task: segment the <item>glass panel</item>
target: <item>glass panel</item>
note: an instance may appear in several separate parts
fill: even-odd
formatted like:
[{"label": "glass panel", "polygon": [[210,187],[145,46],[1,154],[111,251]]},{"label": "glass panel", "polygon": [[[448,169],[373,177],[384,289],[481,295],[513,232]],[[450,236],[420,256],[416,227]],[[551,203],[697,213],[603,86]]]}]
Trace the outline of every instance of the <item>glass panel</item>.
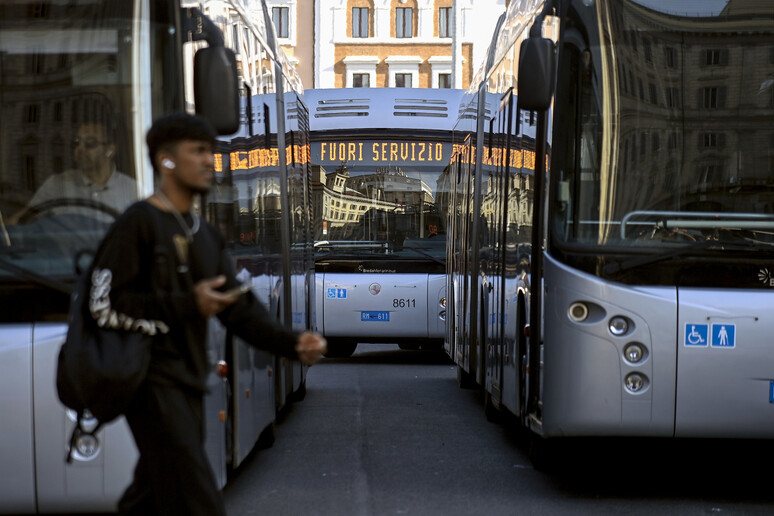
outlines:
[{"label": "glass panel", "polygon": [[413,35],[413,8],[396,8],[396,37],[401,38],[411,38]]},{"label": "glass panel", "polygon": [[559,183],[554,187],[553,215],[555,235],[568,243],[634,247],[667,247],[701,244],[729,249],[735,246],[774,245],[774,161],[771,157],[774,80],[774,63],[771,58],[774,12],[761,6],[734,10],[733,4],[710,2],[686,14],[673,2],[664,0],[595,2],[576,1],[565,24],[566,44],[562,47],[556,113],[552,172]]},{"label": "glass panel", "polygon": [[[133,2],[41,3],[34,10],[28,1],[5,2],[0,10],[0,189],[0,262],[14,264],[40,276],[69,279],[75,274],[73,260],[84,254],[92,253],[110,224],[138,195],[133,132],[133,87],[132,51],[136,35],[131,19]],[[0,267],[0,281],[17,281],[23,276],[18,272],[9,272],[10,267]],[[165,52],[163,45],[157,47],[160,62]],[[153,37],[150,46],[159,44]]]},{"label": "glass panel", "polygon": [[439,9],[439,37],[444,38],[451,37],[450,25],[451,17],[451,8],[446,7]]},{"label": "glass panel", "polygon": [[445,211],[443,188],[444,180],[442,174],[448,166],[451,150],[450,142],[418,138],[411,140],[392,139],[376,140],[361,140],[354,138],[344,141],[312,142],[313,176],[323,187],[314,190],[314,205],[320,207],[321,220],[315,220],[315,238],[318,242],[318,251],[331,253],[378,254],[405,256],[429,255],[438,259],[445,258]]}]

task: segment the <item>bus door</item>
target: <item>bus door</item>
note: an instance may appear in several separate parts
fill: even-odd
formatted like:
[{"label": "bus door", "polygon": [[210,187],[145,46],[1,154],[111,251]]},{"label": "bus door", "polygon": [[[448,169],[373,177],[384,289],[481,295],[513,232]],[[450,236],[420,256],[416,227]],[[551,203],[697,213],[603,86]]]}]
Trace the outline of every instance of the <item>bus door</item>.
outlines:
[{"label": "bus door", "polygon": [[681,288],[679,294],[677,388],[675,418],[675,436],[693,437],[697,436],[748,437],[771,438],[774,433],[774,351],[771,337],[774,333],[774,319],[770,318],[771,290],[713,290],[694,288]]}]

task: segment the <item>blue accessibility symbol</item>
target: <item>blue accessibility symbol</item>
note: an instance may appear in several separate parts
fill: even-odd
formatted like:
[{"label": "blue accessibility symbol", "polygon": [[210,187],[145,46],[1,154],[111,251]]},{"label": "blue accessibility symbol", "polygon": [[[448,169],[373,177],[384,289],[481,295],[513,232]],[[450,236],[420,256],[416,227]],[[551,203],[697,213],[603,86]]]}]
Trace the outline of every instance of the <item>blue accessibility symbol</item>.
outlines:
[{"label": "blue accessibility symbol", "polygon": [[685,340],[684,345],[694,347],[708,347],[708,339],[709,329],[707,324],[693,324],[689,323],[685,325]]},{"label": "blue accessibility symbol", "polygon": [[325,296],[329,299],[347,299],[347,290],[339,288],[328,288]]},{"label": "blue accessibility symbol", "polygon": [[735,348],[735,324],[712,324],[712,339],[711,346],[719,348]]}]

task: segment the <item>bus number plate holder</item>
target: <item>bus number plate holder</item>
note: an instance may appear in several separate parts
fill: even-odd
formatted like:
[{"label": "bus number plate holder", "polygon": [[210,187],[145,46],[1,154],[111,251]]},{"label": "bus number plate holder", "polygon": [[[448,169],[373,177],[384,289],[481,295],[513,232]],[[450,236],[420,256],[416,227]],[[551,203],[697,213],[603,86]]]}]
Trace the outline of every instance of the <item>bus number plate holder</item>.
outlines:
[{"label": "bus number plate holder", "polygon": [[390,318],[390,311],[361,311],[361,322],[370,322],[374,321],[381,322],[389,322]]}]

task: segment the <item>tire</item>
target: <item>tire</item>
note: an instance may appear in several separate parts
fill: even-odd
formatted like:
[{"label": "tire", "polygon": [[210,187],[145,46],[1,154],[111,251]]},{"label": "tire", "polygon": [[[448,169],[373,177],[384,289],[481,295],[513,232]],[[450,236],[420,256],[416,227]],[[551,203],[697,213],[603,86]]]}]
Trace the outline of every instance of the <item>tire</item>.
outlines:
[{"label": "tire", "polygon": [[292,402],[299,402],[304,400],[307,392],[306,385],[306,379],[304,379],[298,389],[292,393],[288,396],[288,400]]},{"label": "tire", "polygon": [[458,364],[457,369],[457,380],[458,386],[462,389],[473,389],[477,387],[477,384],[474,376],[466,371],[460,366]]},{"label": "tire", "polygon": [[488,391],[484,391],[484,409],[487,420],[492,423],[498,424],[503,421],[503,414],[500,408],[495,406],[492,400],[492,396]]},{"label": "tire", "polygon": [[276,425],[273,420],[260,434],[256,444],[259,449],[266,449],[272,447],[276,439]]}]

